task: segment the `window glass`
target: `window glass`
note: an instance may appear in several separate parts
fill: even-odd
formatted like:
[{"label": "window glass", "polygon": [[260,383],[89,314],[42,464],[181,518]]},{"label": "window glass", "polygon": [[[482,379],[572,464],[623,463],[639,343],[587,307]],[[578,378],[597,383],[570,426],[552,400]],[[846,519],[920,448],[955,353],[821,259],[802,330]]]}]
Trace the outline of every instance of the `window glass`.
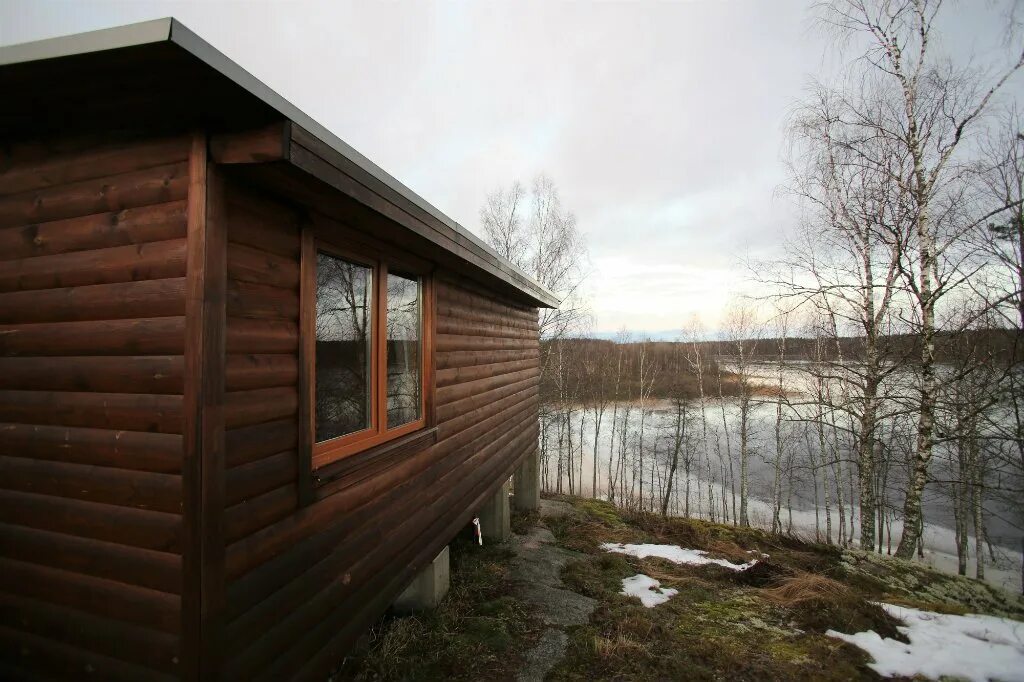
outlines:
[{"label": "window glass", "polygon": [[317,253],[315,398],[316,440],[323,441],[370,428],[371,424],[372,291],[373,273],[371,268],[357,264],[323,253]]},{"label": "window glass", "polygon": [[422,388],[421,367],[421,287],[418,278],[388,272],[387,286],[387,428],[392,428],[418,420],[421,415],[421,392]]}]

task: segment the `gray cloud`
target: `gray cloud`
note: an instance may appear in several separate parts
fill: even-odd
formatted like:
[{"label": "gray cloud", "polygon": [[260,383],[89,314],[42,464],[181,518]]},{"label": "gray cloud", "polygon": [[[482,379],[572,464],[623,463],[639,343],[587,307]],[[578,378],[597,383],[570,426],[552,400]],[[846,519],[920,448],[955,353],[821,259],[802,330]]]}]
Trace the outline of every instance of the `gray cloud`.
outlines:
[{"label": "gray cloud", "polygon": [[[795,0],[655,3],[552,3],[142,2],[9,0],[0,6],[0,42],[10,43],[170,15],[177,18],[459,222],[474,230],[486,192],[543,171],[554,179],[588,239],[595,268],[593,290],[596,329],[667,329],[681,326],[691,311],[700,312],[712,326],[729,290],[736,288],[740,254],[767,255],[778,247],[782,229],[794,219],[790,206],[773,195],[784,174],[780,158],[786,113],[801,94],[808,73],[822,73],[835,67],[831,40],[809,27],[808,2]],[[999,46],[975,44],[992,18],[982,18],[965,2],[950,25],[953,50],[991,51]]]}]

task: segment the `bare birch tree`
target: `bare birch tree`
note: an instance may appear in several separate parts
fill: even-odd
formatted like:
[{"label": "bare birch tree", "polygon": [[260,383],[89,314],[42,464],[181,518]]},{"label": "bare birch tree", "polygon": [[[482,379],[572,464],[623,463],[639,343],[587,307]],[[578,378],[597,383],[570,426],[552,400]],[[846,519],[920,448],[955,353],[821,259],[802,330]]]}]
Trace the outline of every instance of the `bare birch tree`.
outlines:
[{"label": "bare birch tree", "polygon": [[[942,299],[954,290],[964,275],[948,265],[951,252],[959,245],[963,227],[953,212],[965,170],[964,151],[996,94],[1024,63],[1024,52],[1018,44],[1013,60],[994,75],[972,66],[958,66],[938,51],[935,22],[942,6],[941,0],[836,0],[821,5],[820,20],[848,40],[866,42],[867,48],[852,65],[853,75],[874,93],[871,108],[859,107],[857,101],[846,99],[859,120],[866,140],[882,140],[886,149],[892,149],[902,163],[891,165],[887,154],[882,162],[866,148],[861,160],[865,165],[890,169],[890,181],[907,199],[911,217],[909,237],[900,264],[902,277],[916,310],[915,332],[919,338],[917,402],[917,431],[913,466],[902,512],[905,530],[920,526],[922,497],[935,444],[935,418],[939,380],[936,369],[937,314]],[[916,533],[904,531],[895,554],[908,559],[916,549]]]}]

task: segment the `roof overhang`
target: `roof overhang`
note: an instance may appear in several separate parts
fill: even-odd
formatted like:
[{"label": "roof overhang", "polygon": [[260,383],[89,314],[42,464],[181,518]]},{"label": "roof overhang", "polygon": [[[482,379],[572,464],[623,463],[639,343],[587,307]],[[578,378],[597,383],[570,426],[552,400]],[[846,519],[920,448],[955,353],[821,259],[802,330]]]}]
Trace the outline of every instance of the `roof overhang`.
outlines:
[{"label": "roof overhang", "polygon": [[381,200],[401,209],[389,213],[389,217],[472,267],[502,281],[540,307],[557,307],[561,300],[466,229],[426,201],[173,18],[167,18],[0,48],[0,91],[5,92],[5,106],[0,115],[0,131],[21,135],[110,124],[131,125],[124,101],[145,108],[156,125],[202,124],[215,132],[261,131],[282,121],[287,122],[280,159],[250,158],[250,162],[285,160],[342,192],[359,185],[352,197],[377,211]]}]

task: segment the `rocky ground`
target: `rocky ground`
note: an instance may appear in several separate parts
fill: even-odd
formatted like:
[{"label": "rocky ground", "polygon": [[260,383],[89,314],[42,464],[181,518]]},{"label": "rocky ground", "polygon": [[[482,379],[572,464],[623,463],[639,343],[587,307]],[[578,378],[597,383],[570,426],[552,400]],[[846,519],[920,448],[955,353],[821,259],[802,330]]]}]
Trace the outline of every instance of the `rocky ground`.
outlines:
[{"label": "rocky ground", "polygon": [[[338,672],[338,679],[567,680],[619,679],[746,680],[879,680],[865,651],[825,633],[830,630],[851,634],[871,630],[883,637],[905,640],[893,618],[876,603],[880,601],[949,614],[980,613],[1024,619],[1024,601],[977,581],[938,573],[916,564],[706,522],[627,513],[603,502],[571,498],[545,499],[541,513],[514,517],[514,537],[508,544],[477,546],[466,536],[452,544],[452,590],[440,609],[411,617],[386,617],[375,627],[358,653],[347,660]],[[604,543],[662,543],[708,552],[707,556],[739,563],[762,556],[753,567],[739,572],[720,565],[680,565],[655,557],[642,558],[604,551]],[[622,596],[622,579],[637,574],[651,577],[675,594],[657,606],[647,609],[636,597]]]}]

